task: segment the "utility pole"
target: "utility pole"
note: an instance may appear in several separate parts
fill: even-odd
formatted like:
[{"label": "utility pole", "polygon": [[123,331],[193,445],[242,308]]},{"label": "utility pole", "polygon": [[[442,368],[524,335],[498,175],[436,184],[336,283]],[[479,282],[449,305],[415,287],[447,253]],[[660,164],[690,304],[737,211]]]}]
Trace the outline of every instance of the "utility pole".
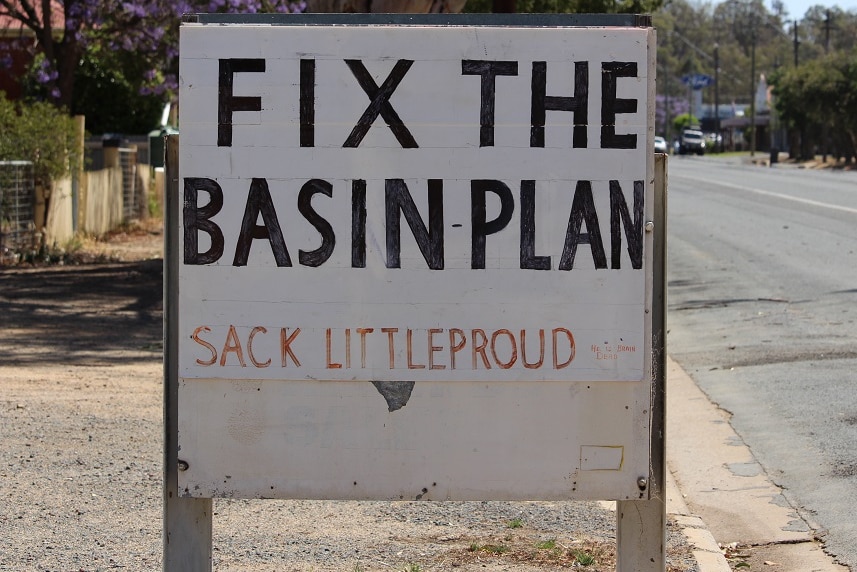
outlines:
[{"label": "utility pole", "polygon": [[[665,111],[664,115],[665,117],[665,136],[668,146],[672,146],[670,111],[670,93],[669,70],[669,57],[667,56],[664,60],[664,69]],[[669,40],[670,36],[669,32],[667,32],[667,39]]]},{"label": "utility pole", "polygon": [[714,81],[715,131],[715,148],[718,152],[722,152],[722,146],[721,131],[719,109],[719,43],[714,43],[714,71],[715,77]]},{"label": "utility pole", "polygon": [[[799,65],[799,47],[800,43],[799,38],[798,20],[793,20],[793,41],[794,63],[796,69]],[[805,130],[802,122],[798,133],[797,158],[802,159],[804,154],[803,149],[803,142],[805,139]]]},{"label": "utility pole", "polygon": [[669,68],[668,59],[665,59],[664,67],[665,77],[664,81],[665,99],[665,109],[664,113],[665,121],[665,136],[669,146],[671,144],[671,132],[670,109],[670,100],[669,77]]},{"label": "utility pole", "polygon": [[798,25],[798,21],[794,19],[793,29],[794,41],[793,39],[794,62],[795,69],[799,64],[799,48]]},{"label": "utility pole", "polygon": [[752,30],[751,59],[751,81],[750,85],[751,89],[750,114],[750,154],[752,158],[755,155],[756,145],[756,128],[755,124],[756,114],[756,65],[755,57],[757,37],[755,15],[752,15],[751,20]]},{"label": "utility pole", "polygon": [[[825,11],[825,24],[824,22],[825,37],[824,50],[826,56],[829,52],[831,21],[829,9]],[[827,151],[828,129],[826,121],[822,127],[822,162],[826,164],[827,155]]]}]

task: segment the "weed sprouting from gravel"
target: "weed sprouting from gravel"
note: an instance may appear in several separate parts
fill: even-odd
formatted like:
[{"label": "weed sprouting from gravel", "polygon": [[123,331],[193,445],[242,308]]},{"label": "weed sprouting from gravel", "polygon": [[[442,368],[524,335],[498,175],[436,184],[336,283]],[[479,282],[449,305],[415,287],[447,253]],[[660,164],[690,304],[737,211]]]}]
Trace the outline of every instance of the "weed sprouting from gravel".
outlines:
[{"label": "weed sprouting from gravel", "polygon": [[547,539],[539,538],[532,533],[507,534],[501,538],[494,538],[471,540],[467,549],[454,551],[456,560],[465,563],[480,561],[484,563],[488,559],[497,559],[502,562],[564,568],[593,566],[592,570],[597,571],[615,570],[615,552],[613,544],[588,538],[570,539],[551,538]]}]

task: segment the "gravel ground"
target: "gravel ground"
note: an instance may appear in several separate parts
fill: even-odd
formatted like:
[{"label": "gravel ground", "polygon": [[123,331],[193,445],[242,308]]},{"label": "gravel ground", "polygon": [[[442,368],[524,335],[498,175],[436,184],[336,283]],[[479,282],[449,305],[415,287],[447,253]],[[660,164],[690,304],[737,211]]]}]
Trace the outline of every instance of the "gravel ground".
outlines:
[{"label": "gravel ground", "polygon": [[[0,267],[0,435],[0,571],[37,570],[88,572],[117,569],[144,572],[162,567],[162,389],[161,262],[159,229],[150,226],[114,235],[114,242],[96,244],[66,260],[66,265]],[[615,570],[615,515],[606,502],[375,502],[214,500],[213,564],[216,571],[445,571],[557,570],[572,567],[594,571]],[[669,522],[668,568],[672,571],[698,571],[682,532]],[[585,567],[579,562],[586,553],[595,559]],[[72,264],[82,260],[101,264]]]}]

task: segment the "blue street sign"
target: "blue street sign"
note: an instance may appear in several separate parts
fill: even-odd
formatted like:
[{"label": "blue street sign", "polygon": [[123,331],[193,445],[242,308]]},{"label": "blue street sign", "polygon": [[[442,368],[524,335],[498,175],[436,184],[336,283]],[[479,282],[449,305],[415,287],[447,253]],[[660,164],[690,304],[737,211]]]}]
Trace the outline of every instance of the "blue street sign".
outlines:
[{"label": "blue street sign", "polygon": [[697,90],[707,87],[714,83],[714,78],[711,76],[703,74],[688,74],[681,78],[682,83],[691,87],[692,89]]}]

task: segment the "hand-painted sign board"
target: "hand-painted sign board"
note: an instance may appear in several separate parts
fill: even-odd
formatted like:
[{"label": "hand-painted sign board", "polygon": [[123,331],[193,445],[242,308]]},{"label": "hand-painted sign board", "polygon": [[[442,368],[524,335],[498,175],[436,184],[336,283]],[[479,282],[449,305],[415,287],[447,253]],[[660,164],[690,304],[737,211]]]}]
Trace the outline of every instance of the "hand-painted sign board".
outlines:
[{"label": "hand-painted sign board", "polygon": [[648,475],[651,362],[653,150],[654,31],[647,27],[428,25],[303,25],[297,17],[278,24],[185,22],[181,28],[179,182],[182,210],[178,220],[178,389],[179,489],[184,495],[208,497],[507,499],[640,498],[639,477]]}]

